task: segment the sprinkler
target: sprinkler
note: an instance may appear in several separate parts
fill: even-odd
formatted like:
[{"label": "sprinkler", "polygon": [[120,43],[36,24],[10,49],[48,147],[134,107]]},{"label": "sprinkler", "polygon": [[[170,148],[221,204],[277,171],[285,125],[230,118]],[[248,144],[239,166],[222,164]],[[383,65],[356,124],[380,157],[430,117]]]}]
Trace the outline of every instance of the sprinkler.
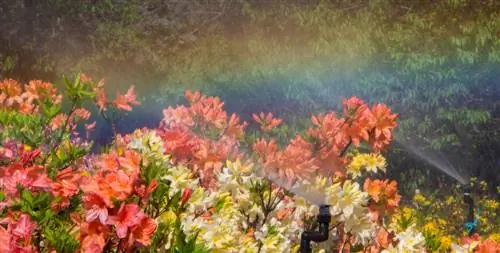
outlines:
[{"label": "sprinkler", "polygon": [[469,236],[471,236],[476,232],[477,224],[477,220],[475,217],[474,208],[475,210],[474,202],[471,196],[471,189],[468,187],[464,187],[464,201],[467,206],[468,211],[465,226],[467,230]]},{"label": "sprinkler", "polygon": [[329,225],[331,220],[330,207],[329,205],[321,205],[319,209],[319,213],[317,219],[319,227],[318,231],[304,231],[301,236],[300,253],[312,253],[311,245],[311,241],[318,242],[322,242],[328,240],[329,234]]}]

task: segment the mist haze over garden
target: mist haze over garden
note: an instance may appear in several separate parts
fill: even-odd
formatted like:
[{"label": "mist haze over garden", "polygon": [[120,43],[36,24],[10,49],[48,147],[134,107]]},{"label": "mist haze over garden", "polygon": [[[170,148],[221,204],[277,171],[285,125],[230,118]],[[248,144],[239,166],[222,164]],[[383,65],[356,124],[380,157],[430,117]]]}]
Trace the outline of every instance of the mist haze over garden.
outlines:
[{"label": "mist haze over garden", "polygon": [[[122,247],[145,250],[166,245],[170,239],[171,252],[196,252],[206,250],[227,252],[288,252],[287,244],[298,246],[296,236],[313,221],[314,207],[296,200],[290,205],[279,188],[257,174],[258,182],[247,186],[250,167],[273,171],[292,183],[321,186],[330,200],[345,203],[334,197],[337,191],[355,194],[352,215],[341,206],[338,221],[344,225],[336,228],[339,242],[329,242],[323,249],[339,251],[339,247],[391,252],[391,247],[402,247],[410,228],[421,232],[421,246],[429,252],[460,252],[451,244],[464,245],[477,240],[476,252],[496,252],[499,243],[500,145],[500,2],[451,0],[443,1],[280,1],[225,0],[211,1],[92,1],[24,0],[0,2],[0,81],[1,104],[2,152],[22,144],[41,151],[37,164],[46,163],[47,182],[57,183],[68,166],[76,171],[84,164],[96,164],[103,172],[110,156],[135,164],[123,172],[141,183],[117,195],[122,206],[104,201],[110,217],[126,215],[120,212],[137,212],[144,223],[125,225],[108,224],[98,219],[84,222],[100,225],[97,238],[89,228],[74,238],[75,245],[64,245],[62,235],[33,229],[50,240],[51,247],[67,253],[84,245],[107,252]],[[74,198],[75,205],[58,209],[66,218],[52,224],[30,204],[21,208],[34,223],[66,227],[70,213],[83,212],[84,219],[89,217],[89,196],[97,195],[97,174],[91,173],[83,188],[67,195],[46,191],[41,203],[52,203],[52,197]],[[191,239],[197,219],[181,216],[203,206],[209,210],[212,204],[217,207],[210,217],[221,222],[240,224],[237,217],[263,217],[219,232],[229,234],[238,227],[239,233],[219,244],[203,232]],[[478,219],[480,240],[473,236],[464,241],[464,213],[459,184],[472,185],[480,211]],[[16,128],[38,129],[47,124],[54,139],[36,135],[23,136]],[[6,200],[28,197],[0,182]],[[316,169],[323,176],[338,175],[342,183],[303,176]],[[26,96],[35,101],[29,112],[41,114],[33,119],[24,119]],[[46,89],[53,101],[42,101],[41,95],[31,96],[36,89]],[[64,160],[56,149],[72,147],[65,142],[83,146],[67,152]],[[93,143],[73,141],[71,131],[76,131]],[[150,238],[131,236],[139,228],[149,231]],[[316,155],[323,142],[332,149],[322,155]],[[248,251],[225,247],[235,242],[246,247]],[[371,227],[362,212],[370,213],[375,227]],[[275,201],[259,201],[259,196],[276,196]],[[350,237],[345,226],[360,230]],[[59,93],[64,95],[60,104],[53,102]],[[10,160],[0,165],[11,168],[15,162]],[[139,157],[153,165],[136,164]],[[232,193],[219,199],[216,191]],[[33,244],[46,240],[38,237],[32,239]],[[45,157],[48,147],[56,153]],[[129,201],[137,196],[146,202]],[[9,202],[6,209],[18,210]],[[363,204],[368,197],[376,201]],[[328,130],[326,125],[343,130]],[[257,207],[246,206],[254,200]],[[169,178],[163,186],[160,178]],[[234,185],[226,189],[218,184]],[[29,82],[39,79],[46,83]],[[295,220],[283,220],[288,215]]]}]

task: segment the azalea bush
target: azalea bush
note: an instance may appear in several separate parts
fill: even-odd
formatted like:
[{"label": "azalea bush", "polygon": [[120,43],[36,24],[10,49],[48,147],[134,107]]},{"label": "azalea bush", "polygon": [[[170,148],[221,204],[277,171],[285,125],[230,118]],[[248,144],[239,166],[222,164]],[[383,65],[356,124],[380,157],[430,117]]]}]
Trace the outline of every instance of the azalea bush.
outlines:
[{"label": "azalea bush", "polygon": [[[344,100],[342,113],[329,112],[312,116],[309,129],[288,140],[278,134],[286,127],[281,119],[269,112],[257,112],[252,115],[253,122],[243,122],[237,114],[227,115],[222,100],[193,91],[184,92],[188,104],[166,108],[160,125],[153,129],[140,129],[128,134],[115,134],[113,143],[99,154],[89,153],[91,143],[85,141],[96,123],[89,122],[91,105],[96,105],[100,114],[113,126],[138,104],[133,87],[123,94],[118,92],[112,101],[103,92],[104,81],[95,82],[83,74],[66,79],[64,95],[50,83],[33,81],[23,85],[14,80],[3,80],[0,84],[0,194],[0,252],[278,252],[298,252],[301,231],[315,229],[319,204],[329,204],[332,217],[329,241],[314,245],[315,252],[433,252],[437,249],[424,226],[407,213],[417,212],[432,217],[433,209],[401,208],[401,197],[397,191],[398,182],[383,178],[388,165],[381,152],[389,147],[398,116],[385,104],[369,105],[355,96]],[[459,250],[472,245],[477,252],[497,252],[499,245],[495,236],[482,240],[477,236],[459,243],[457,235],[448,239],[457,244],[452,248]],[[444,238],[447,234],[435,234]]]}]

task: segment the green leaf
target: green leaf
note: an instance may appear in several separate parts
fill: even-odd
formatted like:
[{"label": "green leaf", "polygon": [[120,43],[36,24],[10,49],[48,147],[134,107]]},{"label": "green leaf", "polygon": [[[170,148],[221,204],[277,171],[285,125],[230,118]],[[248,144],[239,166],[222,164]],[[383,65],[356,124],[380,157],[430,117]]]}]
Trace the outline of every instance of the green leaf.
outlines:
[{"label": "green leaf", "polygon": [[23,189],[21,196],[22,200],[26,202],[29,206],[33,206],[34,202],[34,199],[32,194],[30,190],[25,189],[24,191]]}]

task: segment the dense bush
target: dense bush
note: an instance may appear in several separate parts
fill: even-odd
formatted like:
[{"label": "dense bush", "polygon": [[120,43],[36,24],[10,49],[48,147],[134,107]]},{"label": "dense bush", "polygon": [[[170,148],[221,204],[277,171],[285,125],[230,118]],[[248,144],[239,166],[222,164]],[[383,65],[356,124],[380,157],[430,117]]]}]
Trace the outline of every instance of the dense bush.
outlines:
[{"label": "dense bush", "polygon": [[[304,130],[310,114],[338,108],[342,97],[358,96],[369,102],[385,102],[401,115],[398,131],[399,139],[411,142],[417,138],[427,148],[457,155],[456,162],[462,174],[488,180],[492,191],[500,178],[493,172],[498,166],[498,97],[499,35],[498,1],[427,1],[415,3],[388,0],[376,1],[273,1],[219,1],[215,5],[211,1],[191,3],[184,1],[51,1],[5,1],[0,4],[0,44],[5,45],[0,52],[0,75],[19,79],[42,76],[54,80],[58,74],[82,69],[100,75],[107,74],[113,84],[141,83],[139,90],[150,102],[152,93],[164,104],[182,102],[184,89],[191,88],[219,97],[227,103],[228,109],[241,115],[247,121],[252,111],[274,110],[291,127],[287,133],[293,138],[296,130]],[[416,170],[414,184],[403,189],[407,196],[417,188],[437,184],[424,173],[425,164],[413,167],[414,162],[403,152],[394,154],[392,150],[389,156],[392,177],[401,180],[410,176],[406,169]],[[142,111],[131,116],[142,121]],[[103,137],[108,133],[98,129]]]},{"label": "dense bush", "polygon": [[[164,121],[155,129],[139,129],[127,135],[115,135],[114,142],[104,152],[92,155],[87,152],[91,144],[85,140],[96,124],[87,122],[90,116],[86,105],[94,103],[103,117],[112,125],[138,104],[133,87],[110,101],[103,90],[104,81],[94,82],[84,74],[71,79],[65,78],[65,95],[60,94],[51,83],[35,80],[23,85],[12,79],[0,81],[1,172],[0,176],[1,202],[0,248],[2,252],[208,252],[295,252],[298,247],[300,232],[313,228],[317,204],[328,203],[333,217],[330,240],[314,247],[317,252],[429,252],[444,251],[465,252],[465,247],[473,247],[475,252],[498,252],[500,238],[495,229],[498,224],[498,201],[483,198],[478,201],[481,211],[478,218],[485,234],[466,238],[446,224],[463,224],[463,210],[453,196],[443,202],[417,195],[413,203],[417,206],[400,208],[401,197],[397,192],[397,181],[382,179],[388,165],[381,153],[390,145],[397,116],[384,104],[368,105],[357,97],[343,100],[343,113],[330,112],[312,116],[309,129],[289,140],[274,135],[284,122],[270,113],[259,113],[251,115],[260,130],[250,133],[246,132],[247,122],[242,122],[237,114],[227,115],[222,100],[195,92],[186,91],[185,96],[189,104],[164,109]],[[454,206],[453,215],[445,216],[451,209],[443,209],[443,205]],[[69,113],[62,112],[63,103],[69,103]]]}]

